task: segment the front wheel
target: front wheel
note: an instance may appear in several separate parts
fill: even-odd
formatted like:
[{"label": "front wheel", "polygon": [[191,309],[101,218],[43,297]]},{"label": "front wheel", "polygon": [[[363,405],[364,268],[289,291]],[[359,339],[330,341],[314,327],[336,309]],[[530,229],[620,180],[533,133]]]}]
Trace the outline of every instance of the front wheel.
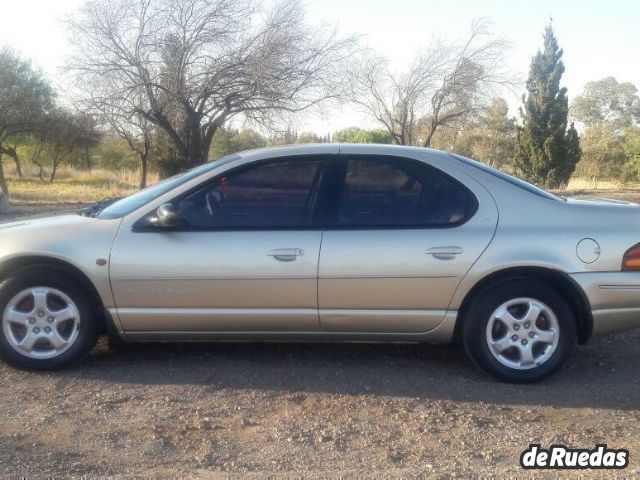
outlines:
[{"label": "front wheel", "polygon": [[44,268],[27,268],[9,275],[0,285],[0,310],[2,314],[2,322],[0,334],[0,358],[15,366],[32,369],[50,369],[60,367],[78,360],[89,352],[96,344],[99,334],[99,326],[94,309],[85,290],[74,278],[62,271]]},{"label": "front wheel", "polygon": [[498,284],[482,292],[470,305],[463,324],[463,341],[467,352],[473,361],[486,372],[503,381],[518,383],[529,383],[543,379],[558,370],[566,359],[576,342],[575,320],[571,307],[562,295],[546,285],[534,280],[523,279]]}]

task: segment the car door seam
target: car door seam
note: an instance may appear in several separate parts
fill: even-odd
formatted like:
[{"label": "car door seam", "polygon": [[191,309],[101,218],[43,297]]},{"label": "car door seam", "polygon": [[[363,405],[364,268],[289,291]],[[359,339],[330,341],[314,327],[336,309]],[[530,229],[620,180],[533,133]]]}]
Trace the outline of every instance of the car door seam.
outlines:
[{"label": "car door seam", "polygon": [[320,243],[318,253],[317,263],[316,270],[316,307],[318,322],[318,330],[321,331],[322,329],[320,314],[320,304],[319,300],[320,300],[319,294],[320,264],[322,252],[322,246],[325,232],[323,228],[320,232]]},{"label": "car door seam", "polygon": [[489,196],[493,200],[496,212],[496,222],[491,237],[484,248],[473,263],[469,267],[460,278],[460,280],[456,286],[447,308],[447,312],[452,311],[451,306],[461,285],[469,273],[480,260],[492,243],[495,238],[500,222],[500,210],[498,206],[498,203],[492,193],[478,181],[460,169],[456,169],[477,183]]},{"label": "car door seam", "polygon": [[115,315],[111,312],[111,316],[116,327],[120,334],[123,334],[124,332],[120,318],[118,312],[118,304],[113,287],[112,278],[112,258],[116,242],[117,242],[122,226],[124,222],[124,216],[120,221],[116,230],[114,237],[113,237],[109,251],[107,267],[107,272],[109,287],[111,293],[111,297],[113,305],[113,310],[115,311]]}]

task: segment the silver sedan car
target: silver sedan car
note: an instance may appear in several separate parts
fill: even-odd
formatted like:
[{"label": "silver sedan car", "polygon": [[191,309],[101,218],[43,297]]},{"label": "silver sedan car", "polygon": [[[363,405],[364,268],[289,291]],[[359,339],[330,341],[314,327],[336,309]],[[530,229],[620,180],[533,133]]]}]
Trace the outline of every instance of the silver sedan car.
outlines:
[{"label": "silver sedan car", "polygon": [[324,144],[261,149],[233,155],[180,174],[118,201],[101,203],[79,214],[5,224],[0,227],[0,310],[2,317],[0,356],[7,362],[24,368],[45,369],[63,366],[88,354],[102,333],[124,341],[353,341],[442,343],[460,339],[474,363],[500,380],[531,383],[557,371],[574,346],[595,336],[640,325],[640,206],[610,201],[582,201],[562,198],[472,160],[435,150],[394,146]]}]

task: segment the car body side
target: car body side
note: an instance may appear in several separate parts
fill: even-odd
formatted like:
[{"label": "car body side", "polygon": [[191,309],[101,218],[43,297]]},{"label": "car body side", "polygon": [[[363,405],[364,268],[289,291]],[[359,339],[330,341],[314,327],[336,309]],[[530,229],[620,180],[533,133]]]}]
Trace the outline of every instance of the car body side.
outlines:
[{"label": "car body side", "polygon": [[[465,311],[471,298],[492,282],[503,281],[519,276],[532,276],[550,282],[568,296],[579,322],[579,338],[584,342],[589,336],[640,326],[640,272],[621,271],[622,254],[640,240],[640,206],[593,201],[555,200],[526,191],[471,165],[460,161],[443,152],[409,147],[338,145],[319,145],[255,150],[241,154],[239,158],[186,183],[119,219],[100,219],[77,216],[64,216],[34,221],[28,220],[0,226],[0,275],[27,265],[39,265],[68,270],[74,274],[100,302],[118,333],[126,340],[223,339],[364,340],[448,342],[455,333],[456,325],[465,320]],[[208,179],[239,166],[263,159],[315,154],[320,155],[390,155],[423,161],[460,181],[479,198],[480,208],[465,226],[448,229],[466,228],[466,235],[473,235],[473,227],[490,234],[487,243],[477,246],[477,256],[467,270],[453,275],[441,275],[456,283],[451,288],[452,296],[446,299],[426,331],[320,331],[212,332],[202,335],[179,332],[132,332],[123,327],[114,296],[114,278],[111,261],[114,245],[119,235],[129,233],[137,221],[160,206]],[[586,264],[577,254],[578,245],[582,239],[592,239],[599,245],[596,260]],[[410,311],[398,308],[389,312],[411,321]],[[447,261],[442,260],[437,267],[446,273]],[[328,272],[321,269],[316,280],[320,282]],[[392,285],[400,293],[404,285],[399,281]],[[124,268],[136,269],[132,262]],[[160,263],[168,258],[158,258]]]}]

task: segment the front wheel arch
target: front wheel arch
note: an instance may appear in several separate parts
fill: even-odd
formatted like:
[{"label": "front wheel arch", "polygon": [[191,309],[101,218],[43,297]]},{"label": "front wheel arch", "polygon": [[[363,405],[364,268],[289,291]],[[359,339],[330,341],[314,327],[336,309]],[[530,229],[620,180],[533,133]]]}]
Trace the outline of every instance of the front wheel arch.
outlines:
[{"label": "front wheel arch", "polygon": [[86,274],[73,264],[56,258],[38,255],[39,256],[24,256],[11,258],[0,264],[0,282],[10,275],[20,270],[29,268],[41,268],[49,270],[56,270],[71,276],[77,282],[82,286],[90,297],[92,303],[95,307],[94,315],[99,322],[100,332],[105,334],[106,330],[105,312],[104,305],[100,296],[92,281],[88,278]]},{"label": "front wheel arch", "polygon": [[477,282],[467,294],[460,306],[453,337],[458,340],[461,338],[462,327],[465,321],[470,306],[477,297],[499,284],[521,279],[538,280],[549,284],[556,288],[569,303],[573,312],[579,344],[585,344],[591,336],[593,327],[593,320],[590,303],[584,291],[569,275],[561,271],[543,267],[512,267],[493,272]]}]

